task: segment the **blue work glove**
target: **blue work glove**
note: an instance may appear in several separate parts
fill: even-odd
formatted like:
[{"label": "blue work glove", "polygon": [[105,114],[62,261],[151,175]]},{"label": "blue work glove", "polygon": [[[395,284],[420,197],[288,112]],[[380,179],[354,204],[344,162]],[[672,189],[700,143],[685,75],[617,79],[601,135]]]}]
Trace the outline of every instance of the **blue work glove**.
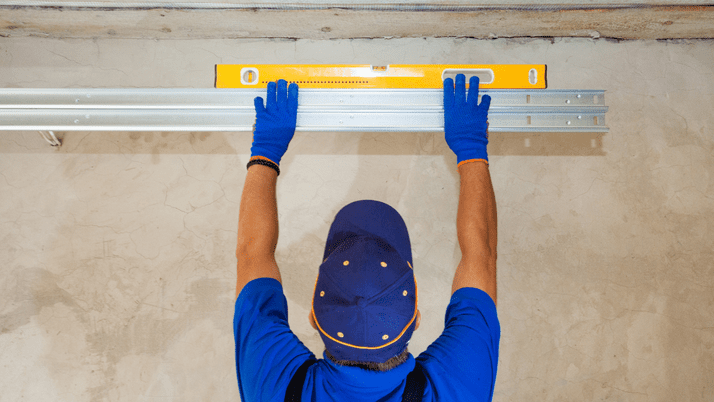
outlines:
[{"label": "blue work glove", "polygon": [[281,79],[277,85],[277,97],[276,93],[276,82],[268,82],[267,93],[267,106],[264,106],[262,97],[255,97],[254,102],[256,113],[256,120],[253,132],[253,141],[251,149],[251,159],[255,156],[261,156],[279,165],[282,157],[285,153],[296,129],[296,122],[298,103],[298,84],[292,83],[288,89],[286,81]]},{"label": "blue work glove", "polygon": [[445,138],[448,145],[457,156],[457,167],[462,161],[477,160],[483,160],[488,163],[487,147],[488,141],[487,126],[488,128],[487,115],[491,100],[490,96],[483,95],[481,105],[478,104],[479,78],[475,76],[470,77],[470,86],[468,92],[468,99],[466,99],[465,86],[465,78],[464,74],[457,74],[454,94],[454,81],[448,77],[444,82],[444,120]]}]

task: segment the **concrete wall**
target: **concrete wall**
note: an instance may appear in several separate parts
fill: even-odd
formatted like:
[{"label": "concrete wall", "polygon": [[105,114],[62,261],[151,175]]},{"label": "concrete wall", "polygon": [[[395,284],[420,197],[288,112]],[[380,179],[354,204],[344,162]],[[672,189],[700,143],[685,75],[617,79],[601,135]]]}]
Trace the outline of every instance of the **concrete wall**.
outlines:
[{"label": "concrete wall", "polygon": [[[710,41],[630,41],[619,44],[601,39],[512,39],[484,40],[443,38],[375,40],[139,40],[7,38],[0,40],[0,87],[212,87],[215,63],[547,63],[550,88],[607,90],[609,133],[602,135],[490,135],[489,151],[499,219],[498,308],[503,333],[494,401],[714,401],[714,202],[714,113],[714,43]],[[0,401],[239,401],[232,332],[238,210],[251,142],[251,133],[68,132],[60,149],[50,148],[36,133],[0,132],[0,327]],[[313,286],[331,219],[347,202],[372,198],[391,204],[404,216],[411,238],[423,321],[409,347],[416,357],[442,332],[453,274],[461,257],[455,228],[459,182],[455,157],[439,133],[299,133],[283,159],[278,184],[280,235],[276,257],[282,273],[291,329],[320,358],[324,345],[307,320]]]},{"label": "concrete wall", "polygon": [[[367,1],[333,4],[306,1],[300,10],[245,9],[243,1],[224,2],[224,6],[144,3],[0,2],[0,87],[212,87],[215,63],[362,63],[380,65],[403,63],[547,63],[549,89],[606,89],[608,134],[503,134],[490,136],[489,151],[499,219],[498,306],[502,335],[495,401],[714,401],[714,115],[714,41],[660,39],[714,38],[714,8],[701,1],[664,4],[648,1],[637,7],[605,0],[586,5],[549,0],[519,7],[505,0],[497,4],[464,0],[448,2],[461,11],[397,11],[387,2],[373,2],[387,10],[364,10]],[[251,143],[251,133],[68,132],[60,149],[50,148],[35,132],[0,132],[0,341],[0,401],[239,401],[232,330],[238,209]],[[278,186],[280,234],[276,257],[281,270],[292,330],[320,358],[324,345],[308,323],[310,295],[332,218],[347,202],[374,198],[392,205],[404,216],[411,238],[423,320],[409,347],[415,357],[440,335],[455,269],[461,257],[455,227],[459,182],[455,157],[439,133],[300,133],[283,159]]]}]

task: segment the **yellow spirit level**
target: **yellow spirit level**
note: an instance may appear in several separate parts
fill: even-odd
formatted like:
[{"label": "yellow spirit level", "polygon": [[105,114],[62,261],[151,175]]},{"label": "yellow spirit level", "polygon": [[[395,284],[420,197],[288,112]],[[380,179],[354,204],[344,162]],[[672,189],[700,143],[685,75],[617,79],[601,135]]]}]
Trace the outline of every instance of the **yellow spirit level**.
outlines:
[{"label": "yellow spirit level", "polygon": [[215,88],[266,88],[268,83],[281,79],[298,84],[300,88],[342,89],[347,88],[388,88],[411,89],[443,89],[443,79],[453,78],[458,74],[465,74],[467,88],[470,76],[478,76],[480,80],[480,88],[503,89],[543,89],[547,88],[546,73],[546,65],[473,65],[467,64],[391,65],[383,66],[361,65],[336,65],[253,64],[249,65],[216,65]]}]

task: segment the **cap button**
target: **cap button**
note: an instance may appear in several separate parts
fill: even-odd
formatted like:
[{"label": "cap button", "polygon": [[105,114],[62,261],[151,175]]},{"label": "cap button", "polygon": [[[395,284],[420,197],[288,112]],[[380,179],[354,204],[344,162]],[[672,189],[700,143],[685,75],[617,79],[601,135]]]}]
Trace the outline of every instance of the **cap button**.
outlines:
[{"label": "cap button", "polygon": [[357,306],[362,308],[363,307],[366,305],[366,299],[362,297],[357,297]]}]

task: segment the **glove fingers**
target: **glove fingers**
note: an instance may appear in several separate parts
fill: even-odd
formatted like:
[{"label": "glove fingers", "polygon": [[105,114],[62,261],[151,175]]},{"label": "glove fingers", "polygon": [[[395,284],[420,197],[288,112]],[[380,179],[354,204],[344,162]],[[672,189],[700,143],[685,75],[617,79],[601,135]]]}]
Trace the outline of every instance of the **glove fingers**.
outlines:
[{"label": "glove fingers", "polygon": [[264,102],[262,97],[255,97],[254,100],[255,109],[257,114],[260,114],[265,112]]},{"label": "glove fingers", "polygon": [[481,104],[479,106],[481,109],[487,112],[489,109],[491,101],[491,97],[488,95],[484,95],[482,98]]},{"label": "glove fingers", "polygon": [[294,83],[289,85],[287,104],[288,110],[292,116],[296,116],[298,105],[298,85]]},{"label": "glove fingers", "polygon": [[464,105],[466,100],[465,83],[465,75],[461,74],[457,74],[455,82],[455,102],[457,106]]},{"label": "glove fingers", "polygon": [[287,110],[287,83],[284,79],[279,79],[277,87],[277,105],[279,111],[283,111]]},{"label": "glove fingers", "polygon": [[268,83],[267,92],[267,110],[275,110],[277,107],[276,84],[275,82],[270,82]]},{"label": "glove fingers", "polygon": [[477,76],[472,76],[470,79],[469,84],[467,104],[475,108],[478,104],[479,85],[480,81]]},{"label": "glove fingers", "polygon": [[444,82],[443,86],[444,90],[443,97],[444,95],[443,106],[445,111],[449,111],[453,108],[454,100],[454,86],[453,79],[447,78]]}]

